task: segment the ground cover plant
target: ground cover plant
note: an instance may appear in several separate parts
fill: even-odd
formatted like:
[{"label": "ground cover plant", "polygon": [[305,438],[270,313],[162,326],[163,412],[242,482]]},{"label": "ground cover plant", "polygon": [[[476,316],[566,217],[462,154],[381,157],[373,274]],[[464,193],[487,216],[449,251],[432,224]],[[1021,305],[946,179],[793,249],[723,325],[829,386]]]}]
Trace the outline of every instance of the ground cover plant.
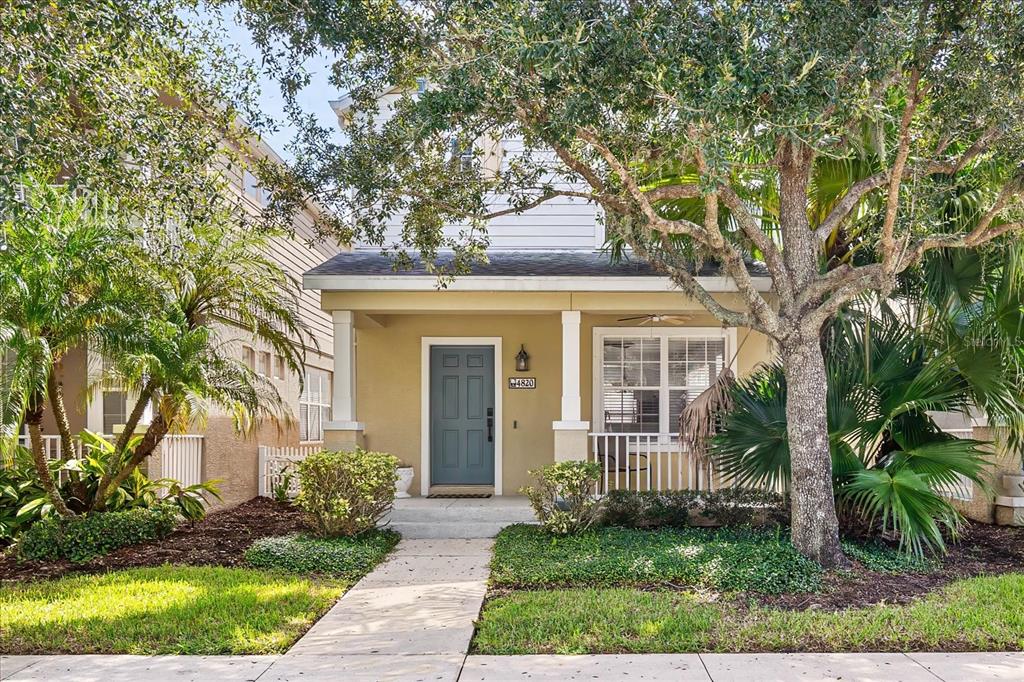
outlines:
[{"label": "ground cover plant", "polygon": [[910,604],[882,604],[834,611],[781,609],[731,600],[719,600],[697,593],[665,590],[639,591],[619,588],[521,591],[495,598],[486,605],[478,625],[474,646],[476,654],[678,653],[691,652],[798,651],[1024,650],[1024,573],[961,579]]},{"label": "ground cover plant", "polygon": [[779,531],[763,531],[748,529],[664,529],[647,531],[610,527],[600,528],[573,536],[555,537],[534,526],[518,525],[504,529],[496,538],[490,583],[496,588],[540,588],[556,586],[639,586],[666,585],[698,587],[721,591],[749,591],[766,593],[807,592],[820,588],[822,571],[819,566],[796,551],[785,534]]},{"label": "ground cover plant", "polygon": [[255,541],[245,553],[246,564],[258,568],[279,569],[298,573],[328,575],[353,579],[364,575],[381,561],[397,544],[400,539],[399,533],[388,530],[367,532],[354,538],[346,537],[321,539],[300,534],[291,536],[265,538]]},{"label": "ground cover plant", "polygon": [[283,652],[344,593],[349,581],[341,579],[319,579],[283,573],[232,568],[167,566],[112,571],[101,575],[77,575],[54,580],[8,584],[0,588],[0,652],[7,654],[58,653],[191,654],[254,654]]},{"label": "ground cover plant", "polygon": [[612,490],[604,499],[602,520],[608,525],[638,528],[685,527],[694,525],[723,526],[785,524],[788,519],[788,509],[785,497],[779,494],[756,489],[730,487],[711,492],[691,490],[663,491],[646,491]]}]

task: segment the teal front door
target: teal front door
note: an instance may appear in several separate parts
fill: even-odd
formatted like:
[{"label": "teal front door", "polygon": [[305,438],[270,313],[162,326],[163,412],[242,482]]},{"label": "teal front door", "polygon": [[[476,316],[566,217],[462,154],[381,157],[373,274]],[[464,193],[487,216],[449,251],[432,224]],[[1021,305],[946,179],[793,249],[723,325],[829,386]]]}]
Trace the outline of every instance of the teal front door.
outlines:
[{"label": "teal front door", "polygon": [[431,485],[494,485],[495,421],[494,349],[490,346],[432,346],[430,352],[430,437]]}]

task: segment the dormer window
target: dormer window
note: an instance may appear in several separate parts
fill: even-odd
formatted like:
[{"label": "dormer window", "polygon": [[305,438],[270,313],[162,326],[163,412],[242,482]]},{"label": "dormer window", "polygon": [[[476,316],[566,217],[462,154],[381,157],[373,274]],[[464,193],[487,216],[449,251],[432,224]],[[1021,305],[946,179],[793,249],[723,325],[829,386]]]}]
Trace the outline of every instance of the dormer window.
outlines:
[{"label": "dormer window", "polygon": [[416,78],[417,89],[416,90],[417,94],[421,94],[425,92],[427,88],[427,80],[424,78]]}]

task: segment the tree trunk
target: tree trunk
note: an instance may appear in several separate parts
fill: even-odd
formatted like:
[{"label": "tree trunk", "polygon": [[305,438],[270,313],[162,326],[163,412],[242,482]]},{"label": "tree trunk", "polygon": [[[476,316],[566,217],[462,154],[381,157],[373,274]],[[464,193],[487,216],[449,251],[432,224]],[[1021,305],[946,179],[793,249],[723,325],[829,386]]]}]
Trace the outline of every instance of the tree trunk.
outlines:
[{"label": "tree trunk", "polygon": [[827,568],[845,567],[849,564],[840,547],[832,478],[832,465],[828,437],[827,412],[827,377],[819,340],[816,335],[805,335],[781,349],[787,385],[786,411],[792,476],[791,489],[791,522],[792,542],[798,551]]},{"label": "tree trunk", "polygon": [[135,405],[114,445],[114,452],[106,466],[96,489],[95,496],[88,504],[89,509],[102,510],[105,506],[105,499],[100,493],[105,490],[111,489],[110,483],[119,472],[118,465],[125,450],[135,431],[148,403],[152,397],[154,390],[154,382],[150,380],[145,384]]},{"label": "tree trunk", "polygon": [[107,497],[124,482],[134,469],[138,467],[156,448],[168,432],[169,427],[162,414],[157,413],[148,427],[142,439],[136,447],[131,457],[116,475],[112,477],[108,484],[98,487],[93,507],[97,511],[104,511]]},{"label": "tree trunk", "polygon": [[[47,394],[54,416],[61,442],[61,459],[65,461],[75,458],[75,451],[64,401],[62,385],[56,375],[60,364],[56,362],[47,380]],[[76,471],[69,472],[73,491],[78,500],[77,504],[86,505],[88,495],[84,485]]]},{"label": "tree trunk", "polygon": [[73,512],[68,508],[49,470],[44,450],[41,429],[41,425],[43,414],[43,401],[40,395],[30,400],[30,406],[26,413],[25,422],[29,432],[32,458],[40,483],[57,512],[61,515],[67,517],[74,516]]}]

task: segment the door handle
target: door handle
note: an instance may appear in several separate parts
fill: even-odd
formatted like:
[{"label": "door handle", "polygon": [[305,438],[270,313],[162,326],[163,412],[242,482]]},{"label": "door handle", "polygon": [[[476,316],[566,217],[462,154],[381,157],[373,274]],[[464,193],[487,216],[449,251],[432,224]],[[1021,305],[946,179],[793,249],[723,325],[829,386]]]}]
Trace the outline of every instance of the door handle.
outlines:
[{"label": "door handle", "polygon": [[486,413],[487,417],[486,421],[488,434],[487,436],[488,442],[493,442],[493,426],[494,422],[493,418],[494,412],[494,408],[487,408]]}]

